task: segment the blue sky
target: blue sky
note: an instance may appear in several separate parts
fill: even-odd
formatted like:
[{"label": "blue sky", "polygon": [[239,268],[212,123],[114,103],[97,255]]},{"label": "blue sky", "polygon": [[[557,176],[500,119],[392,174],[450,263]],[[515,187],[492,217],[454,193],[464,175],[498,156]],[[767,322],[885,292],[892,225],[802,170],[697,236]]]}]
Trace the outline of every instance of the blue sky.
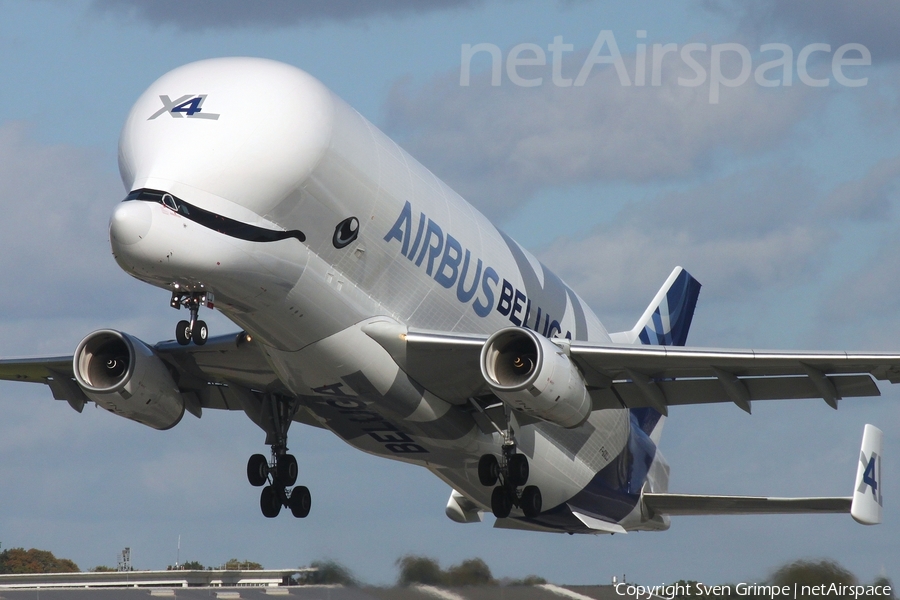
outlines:
[{"label": "blue sky", "polygon": [[[728,0],[627,2],[476,0],[266,3],[115,0],[0,0],[0,180],[6,217],[0,223],[0,356],[64,355],[92,330],[112,326],[151,342],[169,338],[175,318],[164,294],[121,273],[109,254],[107,222],[123,191],[116,168],[117,134],[132,104],[150,83],[175,66],[203,58],[230,55],[263,56],[293,64],[314,74],[557,271],[586,298],[610,330],[629,328],[674,265],[683,265],[704,284],[690,339],[696,346],[900,350],[897,185],[900,174],[898,78],[900,7],[874,0],[762,1],[748,6]],[[138,568],[163,568],[173,562],[179,534],[182,558],[215,565],[237,556],[277,569],[335,557],[372,584],[393,581],[397,557],[410,552],[436,557],[445,566],[480,555],[498,576],[541,575],[557,583],[604,583],[615,574],[652,584],[686,577],[711,582],[760,580],[787,559],[835,558],[865,580],[900,573],[898,507],[888,482],[884,526],[865,529],[844,516],[676,518],[670,532],[594,538],[504,532],[482,525],[456,525],[442,514],[450,489],[423,470],[361,455],[326,432],[295,426],[290,442],[314,501],[308,520],[263,519],[244,473],[247,456],[263,449],[263,433],[241,414],[207,414],[160,433],[89,407],[79,416],[43,388],[3,383],[0,387],[0,544],[49,549],[86,567],[115,564],[117,552],[129,545]],[[676,492],[788,495],[847,495],[850,491],[863,423],[871,422],[886,430],[887,476],[897,479],[898,391],[882,385],[882,398],[844,401],[836,413],[820,401],[758,403],[750,417],[732,405],[673,409],[662,443]],[[662,63],[660,86],[623,87],[610,66],[596,67],[583,87],[559,88],[550,83],[550,67],[522,67],[521,74],[545,79],[540,87],[490,86],[486,54],[474,62],[471,86],[459,86],[462,44],[494,43],[504,55],[522,42],[547,47],[557,35],[575,47],[563,57],[562,74],[574,78],[602,30],[611,30],[632,73],[638,44],[739,44],[749,49],[754,67],[773,57],[759,52],[763,43],[787,44],[796,57],[807,44],[861,44],[871,51],[872,65],[847,68],[865,87],[809,87],[795,77],[791,87],[762,88],[751,78],[710,105],[706,87],[686,88],[676,79],[692,75],[676,53]],[[812,76],[829,75],[830,59],[822,52],[809,61]],[[208,319],[215,333],[233,328],[219,315]],[[737,74],[732,52],[722,72]],[[260,109],[281,99],[260,97]]]}]

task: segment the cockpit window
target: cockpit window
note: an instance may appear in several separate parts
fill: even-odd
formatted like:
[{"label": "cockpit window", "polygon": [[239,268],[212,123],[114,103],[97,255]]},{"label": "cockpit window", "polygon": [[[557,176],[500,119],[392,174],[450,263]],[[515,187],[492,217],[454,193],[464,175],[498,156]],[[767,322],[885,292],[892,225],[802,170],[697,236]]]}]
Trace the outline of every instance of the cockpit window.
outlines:
[{"label": "cockpit window", "polygon": [[162,204],[173,210],[177,211],[178,207],[176,202],[174,198],[171,194],[164,194],[162,197]]},{"label": "cockpit window", "polygon": [[190,220],[215,231],[243,240],[255,242],[270,242],[293,238],[305,243],[306,237],[302,231],[296,230],[280,231],[267,229],[228,218],[192,205],[169,193],[164,191],[142,188],[129,193],[123,201],[130,201],[135,200],[153,202],[161,204]]}]

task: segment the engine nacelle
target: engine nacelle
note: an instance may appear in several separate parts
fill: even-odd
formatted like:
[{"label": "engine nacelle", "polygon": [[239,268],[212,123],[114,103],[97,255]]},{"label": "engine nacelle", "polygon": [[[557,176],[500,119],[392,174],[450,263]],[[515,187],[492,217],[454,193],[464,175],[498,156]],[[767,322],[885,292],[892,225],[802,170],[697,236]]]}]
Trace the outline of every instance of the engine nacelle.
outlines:
[{"label": "engine nacelle", "polygon": [[76,350],[73,361],[74,375],[79,385],[87,396],[98,405],[116,414],[159,430],[169,429],[180,421],[185,411],[184,399],[163,361],[142,341],[132,336],[113,330],[99,330],[90,334],[81,341]]},{"label": "engine nacelle", "polygon": [[580,426],[590,415],[592,408],[591,399],[583,379],[578,369],[561,348],[549,340],[526,328],[508,328],[496,332],[486,341],[481,354],[481,366],[482,374],[495,395],[514,408],[544,420],[569,428]]}]

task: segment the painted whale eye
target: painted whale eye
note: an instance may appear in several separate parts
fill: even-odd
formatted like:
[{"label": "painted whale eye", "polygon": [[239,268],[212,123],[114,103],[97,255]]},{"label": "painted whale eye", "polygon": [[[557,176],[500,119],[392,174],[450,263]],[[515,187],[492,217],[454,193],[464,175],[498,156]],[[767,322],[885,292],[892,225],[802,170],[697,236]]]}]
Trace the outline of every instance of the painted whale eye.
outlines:
[{"label": "painted whale eye", "polygon": [[337,224],[333,237],[333,244],[335,248],[340,249],[345,247],[358,238],[359,230],[359,220],[355,217],[350,217]]}]

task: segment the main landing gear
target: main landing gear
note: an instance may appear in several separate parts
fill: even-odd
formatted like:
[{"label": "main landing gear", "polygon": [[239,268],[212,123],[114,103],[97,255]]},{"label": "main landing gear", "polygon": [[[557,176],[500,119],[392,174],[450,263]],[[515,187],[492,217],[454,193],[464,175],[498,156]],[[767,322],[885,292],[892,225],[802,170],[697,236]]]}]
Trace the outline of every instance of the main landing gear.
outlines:
[{"label": "main landing gear", "polygon": [[[526,517],[531,518],[538,516],[542,508],[542,497],[539,487],[532,485],[526,485],[529,477],[529,464],[526,455],[518,453],[514,434],[509,417],[509,408],[504,404],[504,411],[506,415],[506,427],[503,431],[491,419],[491,422],[503,438],[500,461],[494,454],[485,454],[479,459],[478,468],[479,483],[487,487],[495,486],[491,496],[491,509],[496,518],[507,518],[515,505],[523,511]],[[475,407],[487,417],[486,412],[473,400]]]},{"label": "main landing gear", "polygon": [[180,310],[183,306],[190,310],[190,320],[180,320],[176,326],[176,340],[181,345],[187,345],[192,341],[197,345],[202,345],[206,343],[208,336],[208,328],[206,322],[198,319],[200,306],[204,305],[210,309],[214,308],[214,295],[210,292],[187,292],[175,290],[170,301],[170,306]]},{"label": "main landing gear", "polygon": [[[305,518],[309,513],[311,506],[311,495],[309,489],[305,486],[297,486],[290,489],[296,482],[298,474],[298,466],[295,456],[286,453],[286,448],[277,449],[273,446],[271,463],[263,454],[255,454],[250,457],[247,467],[248,481],[254,486],[259,487],[264,486],[260,498],[260,507],[264,517],[273,518],[279,515],[282,507],[289,508],[294,517]],[[281,454],[276,453],[281,450]]]},{"label": "main landing gear", "polygon": [[302,485],[291,488],[296,483],[298,475],[298,464],[296,458],[287,452],[287,432],[297,405],[296,400],[270,395],[266,399],[270,406],[274,430],[274,439],[267,438],[266,443],[271,446],[271,461],[261,454],[252,454],[247,465],[247,474],[250,484],[256,487],[263,487],[260,498],[260,507],[264,517],[271,518],[277,517],[283,507],[288,508],[295,518],[304,518],[309,514],[311,506],[311,497],[309,489]]}]

